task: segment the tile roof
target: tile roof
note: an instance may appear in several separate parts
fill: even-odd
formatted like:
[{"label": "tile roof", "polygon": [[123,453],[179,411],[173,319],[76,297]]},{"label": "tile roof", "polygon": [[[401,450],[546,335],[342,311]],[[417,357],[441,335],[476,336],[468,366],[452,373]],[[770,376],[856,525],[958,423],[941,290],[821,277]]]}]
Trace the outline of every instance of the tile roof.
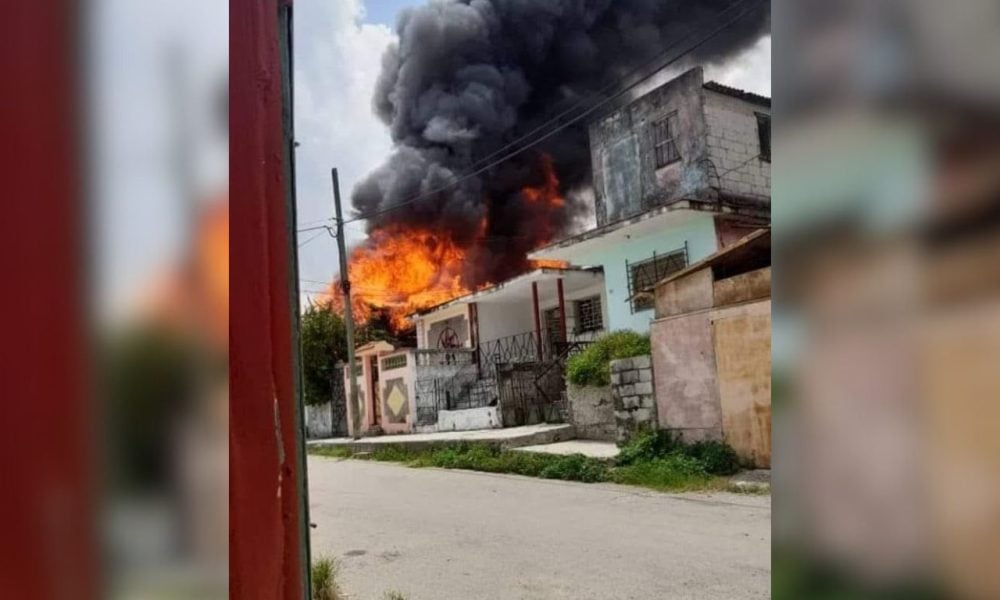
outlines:
[{"label": "tile roof", "polygon": [[703,84],[703,88],[757,104],[769,107],[771,106],[771,98],[724,85],[714,81],[708,81]]}]

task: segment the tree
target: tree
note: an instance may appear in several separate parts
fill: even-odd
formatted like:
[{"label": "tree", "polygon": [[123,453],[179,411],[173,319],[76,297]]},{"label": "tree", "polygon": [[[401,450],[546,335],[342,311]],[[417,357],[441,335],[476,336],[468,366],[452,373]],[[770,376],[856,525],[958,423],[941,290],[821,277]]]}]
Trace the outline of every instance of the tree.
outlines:
[{"label": "tree", "polygon": [[301,340],[305,404],[321,404],[332,400],[335,378],[343,376],[337,367],[338,363],[346,363],[346,338],[343,318],[334,312],[328,303],[310,304],[301,317]]},{"label": "tree", "polygon": [[[336,366],[347,362],[347,343],[343,316],[334,310],[331,304],[326,303],[310,304],[301,317],[300,329],[305,400],[306,404],[320,404],[331,401],[334,389],[340,389],[336,378],[342,377],[342,371]],[[372,341],[385,341],[396,347],[415,346],[415,331],[411,329],[403,334],[394,334],[390,325],[390,319],[386,312],[376,310],[368,321],[355,327],[355,344],[359,346]]]}]

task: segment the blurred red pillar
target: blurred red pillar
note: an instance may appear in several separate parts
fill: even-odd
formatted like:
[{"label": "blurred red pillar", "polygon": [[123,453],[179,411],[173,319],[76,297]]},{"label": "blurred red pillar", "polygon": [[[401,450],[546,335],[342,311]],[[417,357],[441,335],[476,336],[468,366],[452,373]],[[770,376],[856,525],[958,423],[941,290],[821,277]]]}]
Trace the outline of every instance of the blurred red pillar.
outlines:
[{"label": "blurred red pillar", "polygon": [[230,358],[230,590],[231,598],[289,599],[306,597],[307,535],[300,450],[296,434],[298,426],[294,369],[294,336],[295,316],[293,227],[289,59],[291,2],[287,0],[257,0],[252,2],[230,1],[230,259],[231,263]]},{"label": "blurred red pillar", "polygon": [[0,263],[4,293],[0,295],[0,380],[3,386],[0,395],[0,468],[5,486],[0,502],[0,597],[44,599],[54,598],[96,599],[100,583],[99,554],[96,542],[96,473],[92,438],[97,414],[86,396],[86,324],[82,305],[87,287],[84,264],[87,254],[81,227],[84,221],[80,201],[78,103],[80,96],[77,3],[57,0],[49,2],[29,2],[6,7],[0,42],[0,72],[4,93],[0,130],[4,132],[4,147],[0,152],[4,197],[0,219]]}]

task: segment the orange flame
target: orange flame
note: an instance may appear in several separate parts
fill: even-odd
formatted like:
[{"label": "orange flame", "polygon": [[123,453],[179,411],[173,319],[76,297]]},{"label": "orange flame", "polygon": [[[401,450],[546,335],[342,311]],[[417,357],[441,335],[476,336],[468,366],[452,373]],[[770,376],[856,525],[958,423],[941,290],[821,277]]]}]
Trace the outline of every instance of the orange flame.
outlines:
[{"label": "orange flame", "polygon": [[[369,242],[351,252],[349,268],[354,316],[356,322],[365,322],[371,318],[373,309],[387,309],[393,329],[401,330],[411,326],[407,316],[421,309],[433,306],[471,292],[461,279],[467,252],[461,248],[444,232],[437,233],[421,228],[409,228],[396,224],[371,232]],[[330,297],[336,308],[344,304],[338,281],[331,285]]]},{"label": "orange flame", "polygon": [[[356,322],[364,323],[370,320],[375,310],[386,310],[394,330],[401,331],[412,325],[407,317],[417,311],[435,306],[471,292],[471,285],[463,280],[469,260],[474,259],[476,247],[488,236],[489,222],[484,216],[478,224],[475,241],[465,247],[459,246],[444,228],[438,232],[426,228],[396,223],[374,230],[365,244],[353,250],[349,260],[353,315]],[[556,235],[556,224],[565,206],[565,200],[559,191],[560,183],[550,157],[544,154],[541,159],[543,182],[536,186],[526,186],[521,189],[522,199],[535,234],[534,243],[542,246]],[[330,284],[327,298],[337,310],[343,310],[343,297],[338,280]],[[568,268],[566,261],[528,261],[532,268]],[[493,285],[485,282],[478,289]]]},{"label": "orange flame", "polygon": [[541,158],[545,180],[540,186],[525,186],[522,190],[522,195],[528,202],[536,204],[543,204],[555,208],[561,208],[565,205],[565,200],[559,192],[559,181],[552,163],[552,158],[546,154]]},{"label": "orange flame", "polygon": [[532,269],[550,268],[551,269],[566,269],[570,266],[567,261],[552,259],[540,259],[529,261]]},{"label": "orange flame", "polygon": [[543,154],[541,159],[544,181],[539,186],[526,186],[521,189],[521,194],[529,211],[529,216],[538,235],[536,239],[539,246],[546,244],[553,239],[557,233],[555,224],[558,220],[554,217],[561,213],[565,206],[565,200],[559,191],[560,183],[549,155]]}]

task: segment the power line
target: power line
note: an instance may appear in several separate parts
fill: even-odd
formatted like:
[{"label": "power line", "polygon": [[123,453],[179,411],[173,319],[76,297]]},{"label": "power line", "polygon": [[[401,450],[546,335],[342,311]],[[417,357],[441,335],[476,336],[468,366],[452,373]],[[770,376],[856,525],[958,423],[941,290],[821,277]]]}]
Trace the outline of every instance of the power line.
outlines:
[{"label": "power line", "polygon": [[[579,121],[611,101],[616,99],[642,83],[647,78],[641,78],[611,95],[604,98],[586,110],[545,134],[517,149],[487,164],[464,175],[445,185],[423,193],[383,209],[344,220],[345,224],[379,216],[398,209],[446,190],[503,162],[533,147]],[[734,23],[751,13],[749,9],[741,12],[718,27],[696,42],[689,46],[680,54],[657,66],[654,73],[664,69],[705,44]],[[720,13],[721,15],[740,5],[750,2],[760,2],[760,0],[740,0]],[[544,124],[532,131],[543,129],[549,124]],[[597,93],[589,98],[594,99],[602,94]],[[558,120],[562,114],[549,122],[553,123]]]},{"label": "power line", "polygon": [[301,248],[318,238],[323,236],[324,232],[320,231],[306,240],[298,244],[298,247]]}]

